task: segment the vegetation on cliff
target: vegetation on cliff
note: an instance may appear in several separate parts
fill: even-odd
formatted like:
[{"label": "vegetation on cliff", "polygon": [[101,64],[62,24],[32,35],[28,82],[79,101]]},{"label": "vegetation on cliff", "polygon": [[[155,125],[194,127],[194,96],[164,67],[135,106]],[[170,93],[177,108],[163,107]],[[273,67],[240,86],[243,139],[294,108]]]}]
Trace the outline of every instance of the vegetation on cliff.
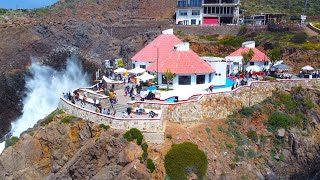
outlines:
[{"label": "vegetation on cliff", "polygon": [[[318,0],[307,0],[309,1],[301,0],[249,0],[241,0],[241,8],[245,10],[245,14],[250,15],[262,12],[282,13],[286,13],[294,15],[298,15],[305,14],[309,16],[318,16],[319,14],[320,4]],[[306,10],[305,8],[304,10],[305,6],[306,4]]]},{"label": "vegetation on cliff", "polygon": [[166,172],[169,177],[174,180],[183,179],[187,179],[188,176],[192,175],[192,173],[196,174],[198,179],[202,179],[205,177],[208,165],[208,162],[206,154],[201,150],[199,149],[197,145],[189,142],[183,142],[185,143],[177,144],[173,145],[172,147],[165,156],[165,166]]}]

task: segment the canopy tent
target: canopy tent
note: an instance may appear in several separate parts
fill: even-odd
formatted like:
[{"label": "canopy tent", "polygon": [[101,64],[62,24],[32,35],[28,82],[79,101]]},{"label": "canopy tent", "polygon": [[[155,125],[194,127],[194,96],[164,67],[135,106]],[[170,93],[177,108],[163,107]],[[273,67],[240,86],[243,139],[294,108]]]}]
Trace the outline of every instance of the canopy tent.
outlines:
[{"label": "canopy tent", "polygon": [[146,72],[145,71],[142,75],[135,77],[143,81],[150,80],[150,79],[154,79],[155,77],[154,76],[149,74]]},{"label": "canopy tent", "polygon": [[137,74],[144,73],[146,70],[142,68],[138,67],[133,69],[132,69],[128,71],[129,73],[133,74]]},{"label": "canopy tent", "polygon": [[307,71],[313,71],[314,69],[314,68],[308,65],[303,67],[302,66],[302,70]]},{"label": "canopy tent", "polygon": [[103,80],[107,83],[113,82],[114,81],[105,76],[103,76]]},{"label": "canopy tent", "polygon": [[282,70],[287,69],[291,69],[291,67],[285,64],[277,64],[279,65],[272,66],[271,69],[275,69],[276,70],[281,69]]},{"label": "canopy tent", "polygon": [[119,68],[115,70],[114,73],[124,73],[128,71],[127,69],[123,68]]},{"label": "canopy tent", "polygon": [[250,66],[246,68],[246,71],[249,72],[251,71],[256,72],[260,72],[260,67],[258,66]]}]

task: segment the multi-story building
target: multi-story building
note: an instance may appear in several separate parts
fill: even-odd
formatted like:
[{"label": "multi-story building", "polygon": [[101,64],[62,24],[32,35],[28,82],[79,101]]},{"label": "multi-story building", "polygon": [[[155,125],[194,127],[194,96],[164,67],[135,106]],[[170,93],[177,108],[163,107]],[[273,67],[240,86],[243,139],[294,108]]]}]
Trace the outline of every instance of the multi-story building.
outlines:
[{"label": "multi-story building", "polygon": [[207,25],[231,24],[239,24],[239,18],[240,0],[177,0],[176,19],[176,24],[191,25],[200,25],[198,24]]}]

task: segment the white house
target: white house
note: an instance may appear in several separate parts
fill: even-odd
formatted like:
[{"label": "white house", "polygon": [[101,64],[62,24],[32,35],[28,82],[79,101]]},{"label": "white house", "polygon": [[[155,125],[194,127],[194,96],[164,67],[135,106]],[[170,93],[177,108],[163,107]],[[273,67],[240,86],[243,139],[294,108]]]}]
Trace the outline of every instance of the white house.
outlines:
[{"label": "white house", "polygon": [[207,62],[202,59],[194,52],[189,48],[189,43],[182,43],[174,46],[174,50],[168,54],[168,56],[160,61],[154,63],[150,65],[147,69],[147,71],[154,72],[158,72],[159,85],[164,87],[168,84],[165,76],[166,71],[168,70],[175,74],[175,77],[171,85],[172,89],[189,89],[204,90],[214,83],[213,81],[215,74],[214,68],[210,66]]},{"label": "white house", "polygon": [[189,25],[198,25],[202,24],[202,0],[179,0],[177,1],[176,18],[176,24]]},{"label": "white house", "polygon": [[242,71],[243,58],[242,53],[244,52],[248,52],[250,48],[254,51],[254,55],[251,60],[251,61],[247,63],[244,67],[246,70],[251,69],[254,71],[259,72],[270,69],[270,61],[269,57],[265,55],[265,54],[255,47],[255,42],[253,41],[249,41],[243,43],[241,48],[240,48],[232,53],[226,57],[226,61],[233,62],[229,64],[231,68],[230,74],[233,70],[235,74],[239,71]]}]

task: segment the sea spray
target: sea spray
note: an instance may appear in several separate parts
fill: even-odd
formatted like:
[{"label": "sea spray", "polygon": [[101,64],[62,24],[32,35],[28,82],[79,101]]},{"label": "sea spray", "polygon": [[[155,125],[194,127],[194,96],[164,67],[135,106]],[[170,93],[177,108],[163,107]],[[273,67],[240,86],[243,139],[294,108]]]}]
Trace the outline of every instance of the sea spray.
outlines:
[{"label": "sea spray", "polygon": [[[67,60],[67,65],[65,70],[59,71],[55,70],[50,67],[33,62],[30,68],[30,76],[26,77],[26,91],[27,95],[23,101],[23,113],[21,117],[12,123],[12,128],[11,132],[12,136],[16,136],[19,137],[21,133],[35,125],[39,119],[42,119],[56,109],[58,105],[60,96],[64,93],[68,92],[74,89],[81,87],[87,87],[89,84],[89,79],[87,74],[83,70],[82,66],[77,61],[75,57],[72,57]],[[4,141],[0,146],[0,154],[4,147]]]}]

